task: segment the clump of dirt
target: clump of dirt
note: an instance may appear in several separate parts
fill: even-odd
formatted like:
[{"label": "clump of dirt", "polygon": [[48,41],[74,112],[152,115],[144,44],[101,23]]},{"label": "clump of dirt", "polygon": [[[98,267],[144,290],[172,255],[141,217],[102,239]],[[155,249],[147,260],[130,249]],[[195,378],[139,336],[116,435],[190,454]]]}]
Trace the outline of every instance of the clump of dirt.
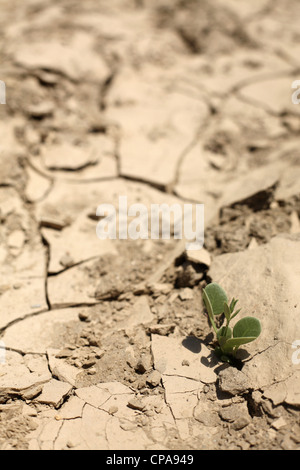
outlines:
[{"label": "clump of dirt", "polygon": [[188,288],[180,290],[174,292],[167,298],[160,297],[153,300],[152,311],[155,313],[159,327],[157,325],[155,330],[163,332],[163,334],[170,333],[175,329],[184,336],[193,336],[204,339],[205,343],[210,344],[211,329],[206,315],[203,310],[202,293],[202,289],[198,287],[193,289]]},{"label": "clump of dirt", "polygon": [[26,162],[24,155],[16,153],[10,152],[4,150],[1,154],[1,185],[12,185],[16,187],[20,192],[23,192],[27,182],[27,178],[26,174],[24,170]]},{"label": "clump of dirt", "polygon": [[16,404],[12,403],[0,406],[0,450],[12,450],[16,449],[21,450],[28,450],[28,441],[26,438],[29,432],[34,430],[37,426],[32,417],[22,414],[23,405],[19,403]]},{"label": "clump of dirt", "polygon": [[250,207],[246,205],[236,205],[232,207],[226,208],[221,211],[219,222],[212,226],[207,228],[205,238],[205,246],[209,251],[215,255],[226,253],[230,253],[245,250],[253,239],[258,245],[266,243],[273,237],[280,233],[288,233],[291,228],[291,215],[293,211],[297,210],[296,200],[292,200],[288,203],[282,203],[282,205],[275,202],[269,204],[268,208],[255,211]]},{"label": "clump of dirt", "polygon": [[85,318],[81,331],[69,338],[68,347],[64,348],[56,357],[62,358],[66,359],[69,364],[78,368],[77,387],[87,386],[93,384],[117,381],[129,386],[133,389],[143,392],[149,388],[147,378],[153,370],[153,363],[150,346],[150,336],[146,328],[142,325],[132,328],[126,328],[116,329],[111,328],[106,330],[100,320],[94,319],[89,325]]},{"label": "clump of dirt", "polygon": [[133,291],[139,284],[148,279],[155,270],[155,266],[160,263],[168,250],[173,248],[171,243],[167,248],[158,243],[152,247],[151,254],[144,250],[141,243],[126,240],[124,243],[118,241],[118,256],[113,256],[107,255],[98,260],[91,266],[87,268],[88,276],[95,282],[96,279],[95,297],[102,300],[109,299],[117,299],[121,294]]}]

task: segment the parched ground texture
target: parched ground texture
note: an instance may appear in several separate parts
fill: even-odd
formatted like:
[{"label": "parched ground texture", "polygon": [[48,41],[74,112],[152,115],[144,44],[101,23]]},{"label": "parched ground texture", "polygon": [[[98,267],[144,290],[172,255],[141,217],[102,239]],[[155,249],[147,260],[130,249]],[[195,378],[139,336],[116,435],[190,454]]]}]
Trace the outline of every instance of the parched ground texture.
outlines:
[{"label": "parched ground texture", "polygon": [[[0,105],[0,323],[1,339],[0,390],[0,448],[43,450],[78,449],[237,449],[300,449],[300,292],[300,156],[299,152],[300,106],[292,103],[292,83],[300,78],[299,1],[293,0],[77,0],[1,0],[0,35],[1,78],[6,84],[6,105]],[[205,203],[205,245],[201,251],[185,251],[185,240],[98,240],[96,207],[104,202],[118,207],[119,196],[126,196],[130,205]],[[214,355],[214,339],[202,301],[202,289],[211,281],[219,282],[231,297],[239,298],[240,316],[253,315],[261,320],[262,335],[242,350],[234,366],[220,362]]]}]

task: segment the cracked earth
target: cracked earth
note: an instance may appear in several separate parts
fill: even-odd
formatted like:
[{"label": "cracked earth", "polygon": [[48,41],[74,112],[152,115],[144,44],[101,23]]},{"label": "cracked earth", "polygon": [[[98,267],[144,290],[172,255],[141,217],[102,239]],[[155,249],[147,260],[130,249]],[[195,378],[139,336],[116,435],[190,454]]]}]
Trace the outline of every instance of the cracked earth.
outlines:
[{"label": "cracked earth", "polygon": [[[0,325],[2,352],[0,368],[0,448],[39,450],[82,449],[235,449],[300,449],[300,365],[293,343],[300,339],[300,264],[300,158],[299,153],[300,107],[291,103],[292,81],[300,79],[299,2],[295,0],[184,0],[40,1],[1,0],[0,36],[1,78],[6,83],[7,103],[0,106]],[[98,240],[96,208],[103,203],[118,205],[119,194],[127,196],[129,204],[205,203],[205,245],[201,251],[185,251],[185,240]],[[262,333],[258,340],[241,350],[235,367],[218,361],[214,354],[214,339],[202,301],[202,290],[211,280],[220,283],[231,297],[239,298],[240,316],[255,315],[262,323]]]}]

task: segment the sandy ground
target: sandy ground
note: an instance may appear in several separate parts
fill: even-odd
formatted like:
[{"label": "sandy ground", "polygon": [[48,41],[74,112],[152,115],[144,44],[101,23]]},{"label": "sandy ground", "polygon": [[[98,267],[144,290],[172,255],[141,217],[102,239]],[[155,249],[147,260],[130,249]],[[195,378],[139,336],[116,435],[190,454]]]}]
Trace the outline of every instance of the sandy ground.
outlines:
[{"label": "sandy ground", "polygon": [[[0,79],[6,83],[6,104],[0,104],[0,318],[1,344],[0,385],[0,449],[127,449],[299,449],[300,443],[300,301],[299,292],[300,270],[300,157],[299,153],[300,107],[292,102],[292,83],[300,78],[299,53],[300,6],[298,0],[87,0],[83,2],[75,0],[0,0]],[[118,207],[119,196],[126,196],[129,204],[142,203],[148,210],[152,204],[205,204],[205,247],[197,252],[186,251],[184,239],[98,240],[96,207],[104,203]],[[202,289],[211,281],[219,282],[231,297],[239,298],[240,316],[255,315],[263,324],[259,339],[243,348],[234,367],[219,361],[214,354],[214,337],[202,301]]]}]

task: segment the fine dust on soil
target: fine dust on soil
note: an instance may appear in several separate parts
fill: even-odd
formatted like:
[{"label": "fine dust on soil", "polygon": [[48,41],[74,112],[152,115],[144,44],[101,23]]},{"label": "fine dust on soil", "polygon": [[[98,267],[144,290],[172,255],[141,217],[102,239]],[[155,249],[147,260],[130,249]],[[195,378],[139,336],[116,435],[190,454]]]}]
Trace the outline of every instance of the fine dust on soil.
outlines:
[{"label": "fine dust on soil", "polygon": [[[297,0],[226,0],[117,0],[1,1],[0,38],[1,77],[6,84],[6,105],[0,105],[0,312],[1,348],[5,347],[5,360],[0,357],[0,446],[1,450],[126,449],[295,450],[300,444],[299,366],[291,361],[293,341],[300,338],[299,324],[288,323],[299,316],[299,240],[300,226],[299,147],[300,109],[290,103],[291,83],[299,77],[297,42],[300,10]],[[133,240],[97,240],[97,206],[103,203],[117,205],[119,195],[128,196],[128,204],[205,204],[205,248],[194,254],[176,239],[150,239]],[[222,279],[236,298],[244,300],[243,314],[256,314],[263,324],[263,334],[255,346],[242,349],[234,366],[219,362],[214,353],[215,339],[202,302],[202,289],[211,281]]]}]

